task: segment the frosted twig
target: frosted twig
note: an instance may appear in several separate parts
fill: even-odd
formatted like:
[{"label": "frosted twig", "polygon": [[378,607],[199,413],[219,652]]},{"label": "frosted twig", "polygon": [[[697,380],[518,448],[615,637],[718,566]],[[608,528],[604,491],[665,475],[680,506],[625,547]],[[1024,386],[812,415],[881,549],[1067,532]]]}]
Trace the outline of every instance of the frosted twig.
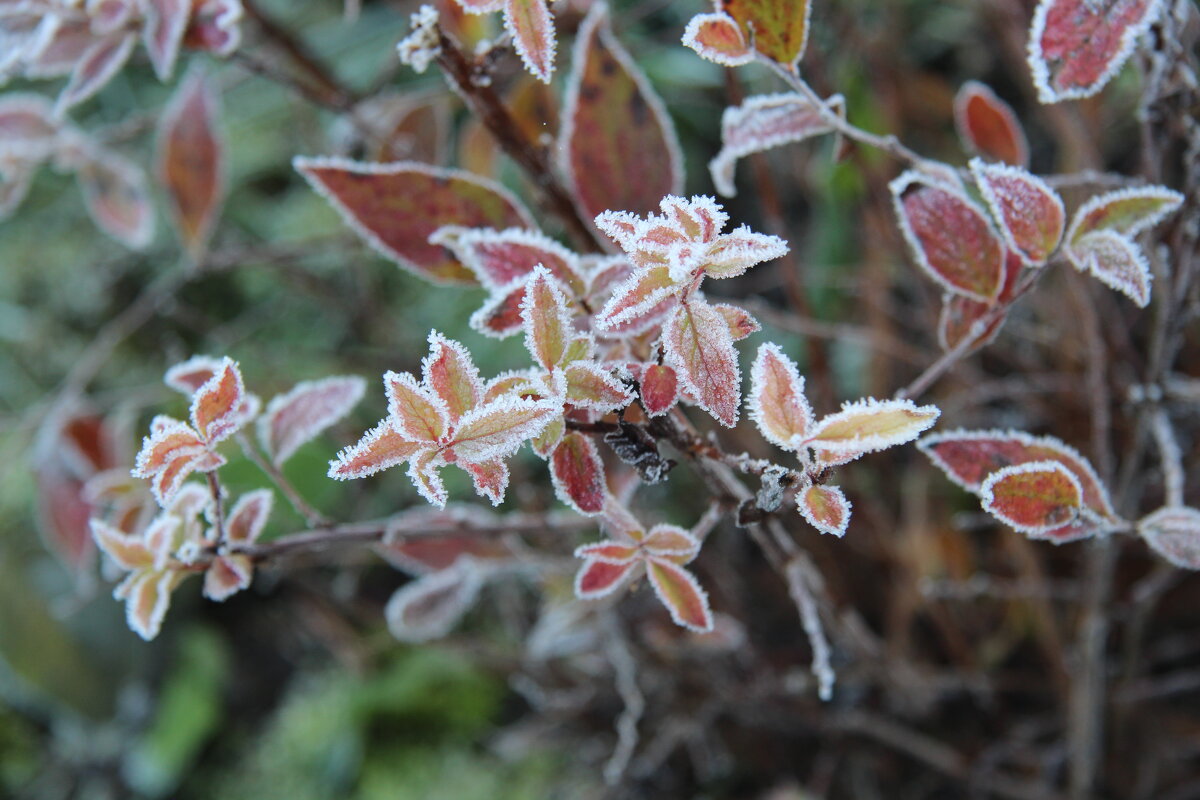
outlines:
[{"label": "frosted twig", "polygon": [[818,696],[823,702],[831,699],[836,676],[831,664],[831,650],[820,619],[818,605],[810,587],[820,586],[820,578],[810,560],[802,552],[793,556],[786,564],[785,572],[790,594],[799,612],[804,629],[809,639],[813,651],[811,669],[818,682]]}]

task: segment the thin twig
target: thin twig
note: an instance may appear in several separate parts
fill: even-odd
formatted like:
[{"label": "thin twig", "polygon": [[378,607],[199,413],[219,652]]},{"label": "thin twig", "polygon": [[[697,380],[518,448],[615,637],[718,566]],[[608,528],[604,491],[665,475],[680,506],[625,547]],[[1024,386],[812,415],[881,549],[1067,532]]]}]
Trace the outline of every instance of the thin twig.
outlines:
[{"label": "thin twig", "polygon": [[295,511],[303,517],[310,527],[322,527],[330,524],[330,520],[324,515],[313,507],[304,499],[276,465],[263,456],[244,433],[239,433],[236,438],[243,452],[272,482],[284,496]]}]

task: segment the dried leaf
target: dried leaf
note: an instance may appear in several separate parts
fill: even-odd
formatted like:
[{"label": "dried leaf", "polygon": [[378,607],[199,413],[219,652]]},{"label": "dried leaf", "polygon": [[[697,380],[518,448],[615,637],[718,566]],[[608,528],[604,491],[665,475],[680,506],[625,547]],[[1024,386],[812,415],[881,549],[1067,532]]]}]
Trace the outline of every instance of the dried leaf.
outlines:
[{"label": "dried leaf", "polygon": [[428,243],[429,237],[442,226],[509,228],[513,227],[534,228],[529,212],[506,189],[466,172],[437,168],[415,162],[399,162],[383,165],[328,158],[296,158],[293,163],[313,188],[334,206],[346,223],[380,254],[420,276],[437,283],[475,283],[474,275],[466,268],[448,256],[442,247]]},{"label": "dried leaf", "polygon": [[842,537],[845,533],[851,516],[851,504],[837,486],[811,485],[797,497],[797,509],[806,521],[822,533]]},{"label": "dried leaf", "polygon": [[672,562],[664,559],[652,558],[647,560],[647,573],[655,593],[667,608],[673,621],[677,624],[692,631],[701,632],[711,631],[713,626],[712,616],[707,596],[691,573]]},{"label": "dried leaf", "polygon": [[673,460],[663,458],[658,452],[656,439],[638,425],[619,420],[617,430],[605,434],[604,441],[610,445],[617,456],[625,463],[635,468],[643,482],[653,484],[666,480],[666,475],[676,465]]},{"label": "dried leaf", "polygon": [[1083,502],[1089,510],[1102,517],[1112,519],[1116,516],[1107,492],[1091,464],[1077,451],[1056,438],[1048,436],[1035,437],[1021,431],[983,430],[976,431],[956,430],[925,436],[917,445],[953,482],[972,493],[980,494],[984,478],[1005,467],[1035,462],[1054,461],[1068,469],[1081,485]]},{"label": "dried leaf", "polygon": [[766,343],[760,347],[751,372],[751,388],[747,403],[750,415],[765,439],[782,448],[793,451],[799,449],[813,426],[812,410],[804,394],[804,379],[798,375],[795,364],[783,354],[779,347],[773,343]]},{"label": "dried leaf", "polygon": [[1069,252],[1070,261],[1078,270],[1090,273],[1107,286],[1131,298],[1138,307],[1145,308],[1150,300],[1152,275],[1149,265],[1139,247],[1127,237],[1109,230],[1101,230],[1089,234],[1073,244]]},{"label": "dried leaf", "polygon": [[1147,186],[1127,188],[1103,194],[1092,198],[1076,211],[1066,237],[1069,250],[1090,233],[1101,231],[1107,231],[1131,237],[1157,224],[1180,207],[1185,197],[1179,193],[1161,186]]},{"label": "dried leaf", "polygon": [[219,115],[218,97],[210,82],[199,72],[194,72],[184,82],[161,117],[158,132],[158,177],[169,198],[176,229],[184,246],[194,261],[200,261],[216,221],[223,192],[224,147],[216,129],[216,121]]},{"label": "dried leaf", "polygon": [[667,364],[676,370],[681,385],[695,400],[697,404],[724,425],[732,428],[737,423],[741,400],[738,358],[727,324],[721,314],[704,301],[694,297],[691,302],[679,306],[668,319],[663,328],[662,341]]},{"label": "dried leaf", "polygon": [[505,29],[513,36],[513,43],[527,70],[541,81],[548,84],[553,73],[556,42],[553,18],[545,0],[504,0]]},{"label": "dried leaf", "polygon": [[1074,521],[1082,505],[1082,489],[1078,480],[1072,472],[1056,461],[1040,461],[1005,467],[987,477],[981,486],[980,493],[984,509],[1015,529],[1033,536],[1043,535]]},{"label": "dried leaf", "polygon": [[737,22],[745,38],[752,43],[755,51],[794,71],[805,50],[809,31],[810,0],[716,0],[715,4],[718,10],[723,11]]},{"label": "dried leaf", "polygon": [[1051,103],[1090,96],[1100,91],[1113,77],[1130,55],[1138,39],[1160,15],[1161,0],[1118,0],[1099,4],[1088,0],[1040,0],[1033,18],[1028,48],[1028,59],[1041,103]]},{"label": "dried leaf", "polygon": [[996,95],[990,87],[977,81],[968,81],[961,86],[955,98],[954,107],[954,119],[959,136],[970,150],[984,157],[1018,167],[1027,167],[1029,160],[1028,143],[1023,129],[1013,109]]},{"label": "dried leaf", "polygon": [[1137,530],[1149,547],[1172,564],[1183,569],[1200,570],[1200,510],[1188,507],[1164,507],[1138,521]]},{"label": "dried leaf", "polygon": [[725,66],[737,66],[751,63],[755,57],[755,52],[750,46],[740,27],[731,17],[724,13],[707,13],[695,15],[689,22],[682,37],[682,43],[693,50],[703,58]]},{"label": "dried leaf", "polygon": [[154,232],[154,212],[145,176],[140,168],[123,158],[107,151],[97,149],[88,152],[86,160],[79,166],[76,175],[89,215],[102,231],[131,248],[140,249],[149,244]]},{"label": "dried leaf", "polygon": [[589,220],[607,209],[622,209],[635,213],[652,212],[664,195],[680,193],[683,182],[682,158],[675,130],[660,98],[625,50],[618,44],[609,27],[607,4],[594,2],[577,35],[559,145],[564,170],[582,216]]},{"label": "dried leaf", "polygon": [[[722,150],[709,164],[714,185],[720,194],[730,197],[735,196],[734,171],[737,160],[751,154],[825,134],[834,130],[824,115],[803,96],[793,93],[750,96],[742,105],[726,107],[722,116]],[[839,115],[844,114],[844,100],[841,95],[836,95],[824,101],[831,112]]]},{"label": "dried leaf", "polygon": [[258,423],[258,434],[261,445],[276,465],[281,465],[303,445],[346,416],[361,399],[365,389],[365,381],[358,377],[346,376],[299,383],[288,392],[272,399]]},{"label": "dried leaf", "polygon": [[869,398],[844,404],[841,411],[822,418],[808,438],[807,444],[815,449],[839,452],[871,452],[889,448],[912,440],[935,423],[940,414],[939,408],[931,405],[918,406],[907,400],[877,400]]},{"label": "dried leaf", "polygon": [[386,606],[385,615],[389,630],[398,640],[406,642],[421,642],[442,637],[451,631],[475,602],[483,583],[480,573],[470,557],[458,559],[454,566],[422,577],[405,585],[394,593]]},{"label": "dried leaf", "polygon": [[1003,285],[1005,250],[981,210],[961,192],[948,184],[934,182],[920,173],[909,170],[890,184],[901,230],[919,266],[947,290],[983,302],[989,302],[997,297]]},{"label": "dried leaf", "polygon": [[1043,265],[1059,245],[1065,225],[1065,212],[1061,198],[1044,181],[1021,168],[1003,165],[987,165],[979,159],[972,159],[970,167],[983,196],[999,225],[1001,233],[1009,248],[1018,253],[1025,263],[1034,266]]}]

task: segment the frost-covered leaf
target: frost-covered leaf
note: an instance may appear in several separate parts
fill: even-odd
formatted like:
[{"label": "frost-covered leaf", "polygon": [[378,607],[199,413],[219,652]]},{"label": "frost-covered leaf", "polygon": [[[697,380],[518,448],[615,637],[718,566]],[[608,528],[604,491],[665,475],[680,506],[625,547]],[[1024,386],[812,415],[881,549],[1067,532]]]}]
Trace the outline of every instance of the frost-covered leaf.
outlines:
[{"label": "frost-covered leaf", "polygon": [[939,408],[931,405],[918,406],[907,400],[885,400],[865,399],[843,405],[842,411],[822,418],[808,438],[807,444],[815,449],[839,452],[871,452],[889,448],[912,440],[935,423],[940,414]]},{"label": "frost-covered leaf", "polygon": [[578,362],[568,366],[564,371],[566,382],[566,399],[571,405],[606,412],[625,407],[634,401],[633,395],[620,380],[613,376],[610,370],[593,362]]},{"label": "frost-covered leaf", "polygon": [[545,0],[504,0],[504,17],[506,30],[511,34],[515,48],[529,72],[544,83],[549,83],[553,72],[556,44],[554,21]]},{"label": "frost-covered leaf", "polygon": [[246,395],[241,374],[236,363],[226,356],[214,375],[194,394],[190,411],[192,422],[196,429],[209,445],[222,441],[242,427],[247,421]]},{"label": "frost-covered leaf", "polygon": [[670,410],[678,402],[680,390],[677,373],[673,368],[665,365],[651,364],[643,371],[640,382],[641,395],[643,407],[650,416],[659,416]]},{"label": "frost-covered leaf", "polygon": [[673,124],[656,92],[609,29],[607,4],[594,2],[577,35],[559,145],[564,170],[581,215],[588,220],[611,208],[637,213],[652,212],[664,195],[680,193],[683,181],[682,158]]},{"label": "frost-covered leaf", "polygon": [[239,554],[226,554],[216,556],[204,574],[203,596],[216,602],[223,602],[234,594],[249,587],[252,581],[254,569],[253,562],[248,556]]},{"label": "frost-covered leaf", "polygon": [[471,475],[476,494],[489,500],[494,506],[499,504],[503,501],[509,480],[509,471],[505,462],[497,459],[483,462],[463,464],[463,468]]},{"label": "frost-covered leaf", "polygon": [[761,327],[756,319],[748,312],[737,306],[721,303],[716,303],[712,306],[724,317],[729,326],[730,334],[734,341],[739,341],[756,332],[761,331]]},{"label": "frost-covered leaf", "polygon": [[444,508],[448,499],[448,494],[439,472],[445,461],[440,452],[435,449],[427,449],[410,459],[407,475],[422,498],[431,504],[439,508]]},{"label": "frost-covered leaf", "polygon": [[972,159],[970,167],[982,194],[999,226],[1008,247],[1017,252],[1027,264],[1037,266],[1044,264],[1060,243],[1065,225],[1065,213],[1062,201],[1056,192],[1042,180],[1019,167],[1003,165],[989,165],[978,159]]},{"label": "frost-covered leaf", "polygon": [[671,561],[658,558],[647,559],[646,568],[650,582],[656,594],[668,610],[673,621],[677,624],[692,631],[703,632],[711,631],[713,626],[712,616],[707,596],[691,573]]},{"label": "frost-covered leaf", "polygon": [[145,21],[143,28],[143,42],[157,77],[162,81],[169,79],[173,71],[192,10],[192,0],[141,0]]},{"label": "frost-covered leaf", "polygon": [[154,227],[154,210],[144,173],[133,163],[109,151],[95,149],[90,151],[75,173],[89,215],[100,229],[123,244],[134,249],[144,248],[152,239]]},{"label": "frost-covered leaf", "polygon": [[590,437],[575,431],[568,431],[551,454],[550,464],[552,479],[559,499],[584,514],[597,514],[602,511],[607,491],[604,469],[598,450]]},{"label": "frost-covered leaf", "polygon": [[194,72],[183,83],[163,114],[158,127],[158,177],[168,196],[176,229],[182,243],[194,260],[200,260],[217,218],[223,191],[224,147],[216,128],[219,112],[218,97],[210,82],[199,72]]},{"label": "frost-covered leaf", "polygon": [[667,267],[663,266],[639,270],[615,288],[610,298],[598,314],[596,320],[598,327],[609,330],[648,314],[677,293],[678,288]]},{"label": "frost-covered leaf", "polygon": [[599,561],[610,564],[619,565],[627,564],[639,557],[639,549],[637,545],[609,540],[605,540],[597,543],[579,546],[574,552],[575,557]]},{"label": "frost-covered leaf", "polygon": [[1122,189],[1093,197],[1076,211],[1066,237],[1068,248],[1073,247],[1086,236],[1094,232],[1109,231],[1131,237],[1155,225],[1180,207],[1184,199],[1183,195],[1161,186],[1148,186]]},{"label": "frost-covered leaf", "polygon": [[557,283],[544,267],[537,267],[527,283],[522,308],[522,317],[526,335],[526,346],[533,358],[543,369],[550,370],[559,365],[565,353],[568,337],[572,334],[571,316],[567,300]]},{"label": "frost-covered leaf", "polygon": [[430,242],[448,248],[462,264],[469,268],[483,285],[494,292],[506,291],[515,281],[528,277],[539,264],[545,267],[551,275],[577,295],[582,295],[585,289],[577,256],[557,242],[534,230],[515,228],[496,230],[489,228],[470,229],[459,226],[446,226],[430,235]]},{"label": "frost-covered leaf", "polygon": [[929,435],[921,439],[917,446],[955,483],[974,494],[980,494],[984,478],[1005,467],[1035,462],[1053,461],[1061,464],[1075,476],[1082,488],[1084,504],[1097,515],[1108,518],[1116,517],[1108,493],[1091,464],[1080,453],[1057,438],[1049,436],[1035,437],[1021,431],[983,430],[976,431],[956,430]]},{"label": "frost-covered leaf", "polygon": [[806,521],[822,533],[841,537],[845,534],[851,514],[851,504],[837,486],[811,485],[797,497],[797,508]]},{"label": "frost-covered leaf", "polygon": [[300,382],[286,393],[273,398],[258,421],[258,434],[260,443],[276,465],[280,465],[293,455],[297,449],[346,416],[361,399],[365,389],[365,381],[355,375]]},{"label": "frost-covered leaf", "polygon": [[434,167],[416,162],[401,162],[379,165],[332,158],[296,158],[293,163],[313,188],[334,206],[346,223],[379,253],[420,276],[437,283],[474,283],[474,275],[438,245],[428,243],[430,235],[446,225],[503,229],[511,227],[534,228],[531,216],[505,188],[465,172]]},{"label": "frost-covered leaf", "polygon": [[960,191],[951,185],[935,182],[920,173],[909,170],[890,184],[901,230],[919,266],[947,290],[984,302],[994,300],[1002,288],[1004,272],[1004,248],[981,210]]},{"label": "frost-covered leaf", "polygon": [[251,543],[258,540],[273,509],[274,495],[270,489],[260,489],[249,492],[242,496],[230,511],[225,525],[226,541],[233,543]]},{"label": "frost-covered leaf", "polygon": [[[722,116],[722,149],[708,165],[718,193],[730,197],[735,196],[734,171],[737,160],[748,155],[831,132],[833,128],[820,111],[801,95],[791,93],[750,96],[742,105],[726,107]],[[827,107],[835,114],[844,113],[844,99],[838,94],[826,100]]]},{"label": "frost-covered leaf", "polygon": [[221,367],[223,363],[221,359],[203,355],[196,355],[169,368],[164,375],[164,384],[190,397],[214,376]]},{"label": "frost-covered leaf", "polygon": [[49,156],[54,146],[54,137],[59,133],[59,123],[54,119],[52,106],[47,100],[39,95],[21,92],[7,92],[0,96],[0,153],[16,161],[35,162]]},{"label": "frost-covered leaf", "polygon": [[649,557],[667,560],[679,565],[690,563],[699,553],[702,544],[688,531],[676,525],[661,523],[652,527],[646,534],[642,542],[642,546]]},{"label": "frost-covered leaf", "polygon": [[398,640],[408,642],[422,642],[441,637],[450,632],[475,602],[483,583],[480,571],[468,557],[460,559],[451,567],[422,577],[407,584],[395,592],[387,604],[385,615],[389,630]]},{"label": "frost-covered leaf", "polygon": [[954,109],[955,124],[960,137],[970,150],[984,157],[1018,167],[1027,167],[1029,160],[1029,149],[1024,131],[1013,109],[996,95],[990,87],[977,81],[968,81],[961,86],[955,98]]},{"label": "frost-covered leaf", "polygon": [[616,563],[588,557],[577,573],[574,584],[576,596],[581,599],[597,599],[609,595],[628,580],[640,562],[636,560]]},{"label": "frost-covered leaf", "polygon": [[1185,569],[1200,570],[1200,510],[1183,506],[1162,508],[1138,521],[1138,532],[1150,548],[1174,565]]},{"label": "frost-covered leaf", "polygon": [[737,423],[741,398],[740,389],[740,370],[736,351],[725,320],[720,313],[701,300],[695,298],[687,304],[679,306],[668,319],[663,328],[662,340],[667,364],[675,369],[681,386],[696,400],[697,404],[724,425],[732,427]]},{"label": "frost-covered leaf", "polygon": [[386,420],[375,428],[367,432],[358,443],[339,452],[336,459],[330,462],[329,477],[340,480],[366,477],[380,471],[403,463],[423,449],[424,445],[409,439],[398,431],[391,420]]},{"label": "frost-covered leaf", "polygon": [[130,534],[115,527],[100,519],[94,518],[89,523],[90,531],[96,545],[121,569],[128,571],[150,568],[153,564],[154,558],[139,535]]},{"label": "frost-covered leaf", "polygon": [[703,58],[725,66],[737,66],[753,62],[755,55],[740,27],[733,18],[724,13],[706,13],[696,15],[689,21],[682,38],[682,43],[693,50]]},{"label": "frost-covered leaf", "polygon": [[55,106],[55,115],[62,116],[69,109],[93,96],[105,86],[126,62],[131,54],[137,38],[131,33],[119,32],[94,41],[75,64],[67,84],[58,97]]},{"label": "frost-covered leaf", "polygon": [[385,393],[388,399],[388,412],[397,430],[410,440],[428,443],[436,443],[442,438],[449,426],[448,414],[444,403],[410,374],[387,371],[384,376]]},{"label": "frost-covered leaf", "polygon": [[544,459],[548,459],[557,445],[562,439],[566,432],[566,419],[560,416],[552,421],[536,436],[531,441],[531,447],[538,456]]},{"label": "frost-covered leaf", "polygon": [[455,423],[482,400],[483,386],[478,370],[466,348],[457,341],[450,340],[435,331],[429,335],[430,353],[422,360],[422,381],[442,402],[449,416],[450,422]]},{"label": "frost-covered leaf", "polygon": [[1091,274],[1107,286],[1131,298],[1138,307],[1145,308],[1150,300],[1152,275],[1150,268],[1140,248],[1129,238],[1110,230],[1100,230],[1086,235],[1073,244],[1069,252],[1069,258],[1076,268]]},{"label": "frost-covered leaf", "polygon": [[126,620],[130,629],[143,639],[149,641],[155,638],[161,630],[162,624],[169,606],[171,593],[181,579],[179,575],[172,571],[155,572],[151,571],[139,571],[131,574],[117,589],[113,596],[126,601]]},{"label": "frost-covered leaf", "polygon": [[1040,0],[1033,18],[1028,48],[1028,59],[1041,103],[1055,103],[1063,100],[1087,97],[1099,92],[1113,77],[1130,55],[1138,39],[1158,17],[1162,0],[1116,0],[1100,3],[1089,0]]},{"label": "frost-covered leaf", "polygon": [[760,347],[751,372],[751,388],[747,403],[751,418],[767,440],[785,449],[797,450],[813,426],[812,412],[804,393],[804,379],[798,375],[795,364],[785,356],[776,344],[768,342]]},{"label": "frost-covered leaf", "polygon": [[[475,535],[439,535],[435,536],[420,536],[409,539],[402,538],[376,546],[377,552],[395,566],[410,573],[421,575],[439,571],[451,566],[462,557],[469,557],[476,560],[501,559],[511,556],[509,548],[499,541]],[[439,515],[447,512],[432,512]]]},{"label": "frost-covered leaf", "polygon": [[474,330],[494,338],[504,338],[523,330],[522,310],[525,294],[525,278],[517,278],[509,286],[493,295],[470,317],[469,324]]},{"label": "frost-covered leaf", "polygon": [[809,31],[810,0],[716,0],[715,4],[717,9],[726,13],[737,22],[745,38],[752,43],[756,51],[780,64],[793,69],[804,53]]},{"label": "frost-covered leaf", "polygon": [[[983,319],[995,310],[997,303],[982,303],[964,296],[947,292],[943,296],[943,305],[938,324],[938,341],[943,350],[949,351],[960,345],[969,336],[972,340],[972,348],[979,348],[993,341],[1007,318],[1007,313],[1001,313],[985,325]],[[1005,282],[996,302],[1007,301],[1015,290],[1017,280],[1024,266],[1022,259],[1018,254],[1010,250],[1006,255]]]},{"label": "frost-covered leaf", "polygon": [[714,278],[731,278],[742,274],[750,267],[785,255],[789,249],[785,241],[776,236],[752,232],[743,224],[731,232],[718,236],[707,251],[703,260],[703,269],[708,276]]},{"label": "frost-covered leaf", "polygon": [[980,492],[984,509],[1017,530],[1034,536],[1043,535],[1074,521],[1082,505],[1082,487],[1073,473],[1057,461],[1040,461],[1005,467],[990,475],[982,482]]},{"label": "frost-covered leaf", "polygon": [[190,23],[184,34],[184,46],[192,50],[207,52],[219,57],[227,57],[237,48],[241,40],[240,22],[243,15],[243,8],[241,0],[192,0],[192,10]]},{"label": "frost-covered leaf", "polygon": [[536,435],[555,417],[561,413],[561,405],[551,401],[535,401],[504,397],[476,409],[463,417],[455,433],[453,446],[454,452],[459,459],[476,463],[502,457],[511,454],[525,441]]}]

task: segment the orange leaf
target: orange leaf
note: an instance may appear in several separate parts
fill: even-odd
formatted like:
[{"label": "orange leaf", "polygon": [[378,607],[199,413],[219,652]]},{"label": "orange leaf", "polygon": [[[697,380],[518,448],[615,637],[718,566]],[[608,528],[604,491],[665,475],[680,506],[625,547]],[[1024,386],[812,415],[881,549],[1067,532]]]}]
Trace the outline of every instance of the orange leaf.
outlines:
[{"label": "orange leaf", "polygon": [[1082,505],[1082,489],[1078,480],[1072,472],[1056,461],[1041,461],[1006,467],[990,475],[984,480],[980,490],[984,508],[1002,521],[1019,531],[1035,536],[1046,534],[1075,520]]},{"label": "orange leaf", "polygon": [[224,148],[216,130],[218,99],[213,87],[201,73],[195,71],[182,84],[161,118],[158,133],[158,176],[169,198],[176,229],[184,246],[195,262],[200,260],[216,220],[223,190]]}]

